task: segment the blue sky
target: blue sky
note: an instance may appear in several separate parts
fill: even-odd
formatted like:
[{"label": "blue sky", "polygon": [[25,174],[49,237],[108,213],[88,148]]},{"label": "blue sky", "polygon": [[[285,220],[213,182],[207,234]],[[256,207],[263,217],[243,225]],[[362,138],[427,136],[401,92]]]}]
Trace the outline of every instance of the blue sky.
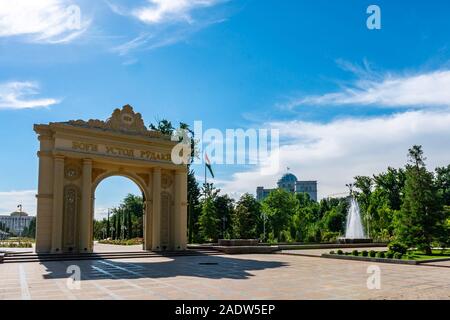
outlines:
[{"label": "blue sky", "polygon": [[[163,118],[190,123],[202,119],[204,128],[278,128],[281,134],[281,163],[279,173],[269,176],[259,176],[257,166],[215,165],[217,187],[235,196],[245,192],[254,192],[257,185],[272,187],[288,165],[300,179],[318,179],[320,197],[344,191],[346,185],[355,175],[370,174],[384,170],[388,165],[399,166],[405,164],[407,148],[416,143],[423,143],[430,168],[450,164],[450,110],[450,22],[448,15],[450,4],[444,1],[370,1],[356,0],[316,1],[196,0],[82,1],[54,0],[16,1],[0,0],[0,85],[0,132],[3,137],[0,164],[0,213],[11,212],[20,201],[26,210],[34,214],[37,183],[37,139],[32,129],[33,124],[74,119],[107,119],[114,108],[130,103],[149,123]],[[116,205],[126,192],[137,190],[131,183],[113,179],[102,184],[97,198],[103,208]],[[381,8],[382,30],[370,30],[366,27],[367,7],[375,3]],[[77,5],[81,10],[80,24],[75,30],[67,27],[69,5]],[[201,178],[203,167],[196,167]]]}]

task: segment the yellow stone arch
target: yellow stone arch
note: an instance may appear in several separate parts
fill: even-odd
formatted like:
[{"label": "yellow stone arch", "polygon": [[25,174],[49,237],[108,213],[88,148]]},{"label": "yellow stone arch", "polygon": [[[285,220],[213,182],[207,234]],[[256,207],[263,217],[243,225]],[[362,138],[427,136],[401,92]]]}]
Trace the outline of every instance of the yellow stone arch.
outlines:
[{"label": "yellow stone arch", "polygon": [[93,252],[93,218],[95,191],[100,182],[110,176],[125,176],[137,184],[145,197],[144,210],[144,249],[149,250],[185,250],[187,240],[187,169],[185,165],[175,165],[171,160],[171,151],[176,142],[171,141],[169,137],[146,128],[140,114],[134,112],[132,107],[128,105],[114,111],[111,117],[106,121],[94,120],[84,121],[80,120],[39,125],[34,126],[40,142],[39,159],[39,176],[37,202],[36,252]]}]

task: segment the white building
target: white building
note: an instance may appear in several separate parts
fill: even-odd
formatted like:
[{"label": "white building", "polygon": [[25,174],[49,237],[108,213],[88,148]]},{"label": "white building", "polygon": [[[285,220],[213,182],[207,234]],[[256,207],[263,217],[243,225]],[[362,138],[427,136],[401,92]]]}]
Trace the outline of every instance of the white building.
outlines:
[{"label": "white building", "polygon": [[30,225],[30,223],[34,217],[30,216],[26,213],[25,212],[17,211],[18,212],[14,212],[9,215],[0,215],[0,223],[4,225],[9,230],[8,232],[13,235],[21,235],[24,229]]},{"label": "white building", "polygon": [[[277,183],[278,187],[292,193],[307,193],[311,200],[317,201],[317,181],[299,181],[296,176],[290,173],[286,173],[288,174],[283,175],[281,179]],[[266,189],[260,185],[256,190],[256,196],[258,201],[262,200],[268,196],[272,190],[276,189]]]}]

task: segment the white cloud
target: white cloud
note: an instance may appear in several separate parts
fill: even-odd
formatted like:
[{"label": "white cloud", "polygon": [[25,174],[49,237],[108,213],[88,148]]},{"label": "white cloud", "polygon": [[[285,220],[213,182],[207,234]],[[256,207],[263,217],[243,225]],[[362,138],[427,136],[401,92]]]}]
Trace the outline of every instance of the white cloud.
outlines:
[{"label": "white cloud", "polygon": [[157,24],[176,21],[184,21],[192,24],[193,19],[191,13],[196,9],[208,7],[216,5],[220,1],[216,0],[147,0],[148,4],[146,6],[137,8],[132,11],[132,14],[141,21],[148,24]]},{"label": "white cloud", "polygon": [[280,145],[280,172],[272,176],[265,176],[260,174],[259,169],[235,173],[230,180],[217,184],[225,192],[242,194],[247,191],[254,194],[257,186],[276,187],[276,182],[287,166],[302,180],[318,180],[319,197],[325,197],[336,193],[345,192],[345,184],[353,181],[353,177],[359,175],[370,175],[380,172],[385,171],[388,166],[399,167],[404,166],[408,148],[415,144],[423,145],[429,169],[450,164],[450,109],[437,111],[412,111],[392,115],[369,118],[350,118],[337,120],[327,123],[296,121],[278,122],[268,123],[267,126],[279,129],[281,139],[290,141]]},{"label": "white cloud", "polygon": [[67,43],[78,37],[86,31],[90,24],[90,20],[84,19],[80,8],[74,4],[74,1],[66,0],[0,0],[0,37],[8,37],[15,36],[24,37],[28,42],[45,43]]},{"label": "white cloud", "polygon": [[39,85],[34,82],[7,82],[5,83],[0,83],[0,109],[25,109],[30,108],[47,107],[61,102],[57,99],[51,98],[32,98],[39,93]]},{"label": "white cloud", "polygon": [[368,70],[364,70],[360,68],[354,69],[356,67],[346,64],[342,65],[360,77],[353,85],[344,87],[341,91],[317,95],[302,97],[294,99],[283,107],[292,108],[303,105],[356,105],[388,107],[435,107],[450,106],[450,70],[441,70],[425,73],[404,76],[388,74],[384,75],[378,75]]},{"label": "white cloud", "polygon": [[17,206],[22,203],[22,209],[30,215],[36,216],[36,204],[37,204],[35,196],[37,192],[36,190],[23,190],[19,191],[14,191],[0,192],[0,214],[7,215],[17,210]]}]

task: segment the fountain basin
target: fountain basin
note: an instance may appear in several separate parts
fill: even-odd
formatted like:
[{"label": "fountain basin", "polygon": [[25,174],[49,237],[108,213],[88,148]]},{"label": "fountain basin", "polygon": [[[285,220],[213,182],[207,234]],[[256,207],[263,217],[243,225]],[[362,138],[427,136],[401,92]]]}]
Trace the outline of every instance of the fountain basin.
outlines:
[{"label": "fountain basin", "polygon": [[367,238],[354,239],[350,238],[338,238],[338,243],[343,244],[348,244],[365,243],[372,243],[373,241],[373,239]]}]

